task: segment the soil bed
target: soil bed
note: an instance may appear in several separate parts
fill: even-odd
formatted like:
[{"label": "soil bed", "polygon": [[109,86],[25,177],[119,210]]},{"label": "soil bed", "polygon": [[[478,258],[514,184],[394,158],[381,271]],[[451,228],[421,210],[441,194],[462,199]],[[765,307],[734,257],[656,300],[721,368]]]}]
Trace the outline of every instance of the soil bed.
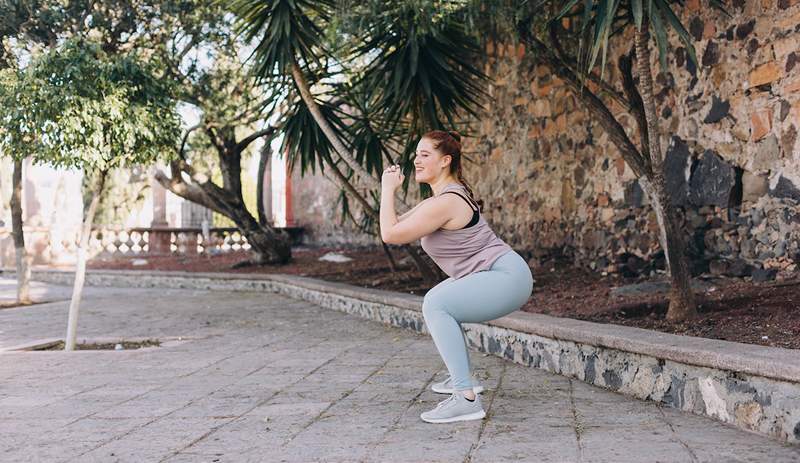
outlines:
[{"label": "soil bed", "polygon": [[[117,344],[121,344],[123,349],[121,350],[129,350],[138,349],[144,347],[160,346],[160,342],[156,340],[148,340],[144,341],[123,341],[119,343],[76,343],[75,350],[115,350]],[[52,350],[64,350],[65,345],[64,341],[59,341],[41,348],[32,349],[37,351]]]},{"label": "soil bed", "polygon": [[[666,286],[662,278],[634,279],[613,275],[605,276],[561,262],[546,262],[533,268],[535,283],[534,293],[522,310],[535,313],[637,327],[678,334],[778,347],[800,349],[800,279],[761,283],[736,279],[701,279],[698,300],[700,304],[698,317],[687,322],[671,323],[665,320],[667,297],[664,292],[654,290],[653,286]],[[413,266],[400,250],[392,249],[400,271],[392,273],[383,249],[299,248],[293,248],[293,260],[288,265],[232,268],[233,264],[247,259],[247,253],[239,252],[208,256],[144,256],[95,259],[89,262],[89,269],[171,270],[204,272],[257,273],[277,273],[299,275],[369,287],[424,295],[430,287],[423,282]],[[345,263],[318,261],[319,257],[329,252],[336,252],[354,260]]]}]

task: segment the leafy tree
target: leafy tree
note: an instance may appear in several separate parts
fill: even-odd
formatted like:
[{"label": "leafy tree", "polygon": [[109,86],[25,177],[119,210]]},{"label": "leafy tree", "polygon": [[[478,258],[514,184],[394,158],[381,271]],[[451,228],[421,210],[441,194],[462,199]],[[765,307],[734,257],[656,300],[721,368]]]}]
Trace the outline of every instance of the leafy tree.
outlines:
[{"label": "leafy tree", "polygon": [[79,37],[67,41],[34,59],[24,71],[15,72],[4,71],[3,107],[8,110],[0,122],[3,150],[15,157],[29,156],[36,162],[64,168],[78,168],[91,178],[95,187],[85,207],[84,218],[80,236],[76,275],[70,307],[65,349],[74,350],[79,307],[85,274],[87,246],[95,213],[110,170],[118,167],[147,164],[168,154],[179,131],[179,119],[174,107],[173,90],[167,81],[158,78],[158,69],[133,51],[109,53],[102,44]]},{"label": "leafy tree", "polygon": [[[17,58],[11,47],[11,39],[24,43],[44,44],[51,43],[55,40],[50,16],[36,14],[41,5],[37,2],[32,2],[13,0],[8,0],[0,3],[0,70],[17,68]],[[12,223],[12,233],[15,250],[15,258],[17,282],[17,303],[30,303],[29,287],[31,274],[30,269],[30,257],[27,253],[25,245],[22,216],[22,180],[23,158],[13,158],[12,189],[10,204]]]},{"label": "leafy tree", "polygon": [[[276,233],[262,217],[257,222],[247,210],[241,193],[241,156],[246,155],[253,141],[275,133],[274,129],[260,126],[261,121],[269,117],[266,98],[260,89],[255,89],[237,55],[241,51],[233,36],[222,5],[212,0],[67,0],[11,0],[0,5],[0,23],[18,39],[25,37],[24,43],[39,44],[49,47],[74,36],[91,36],[108,54],[123,53],[134,50],[160,64],[159,76],[176,83],[175,97],[201,114],[201,123],[173,141],[173,152],[179,145],[181,157],[171,165],[172,178],[162,174],[157,178],[174,192],[230,217],[250,242],[256,262],[284,262],[290,258],[288,235]],[[201,171],[200,166],[209,166],[208,171]],[[0,58],[12,56],[4,53]]]},{"label": "leafy tree", "polygon": [[[177,11],[163,19],[159,28],[171,32],[171,36],[152,45],[153,52],[166,66],[166,76],[177,84],[177,99],[198,112],[201,121],[185,131],[182,140],[178,142],[178,157],[170,163],[169,175],[160,171],[156,173],[156,178],[162,186],[181,197],[202,205],[231,219],[246,237],[253,253],[252,264],[286,263],[291,259],[290,239],[286,233],[275,230],[263,215],[263,207],[259,209],[257,218],[246,208],[242,187],[242,159],[248,155],[257,140],[263,139],[265,148],[260,153],[263,168],[270,155],[269,142],[278,132],[277,124],[284,109],[277,106],[278,99],[274,88],[256,86],[247,66],[238,57],[244,53],[220,4],[212,1],[196,1],[194,9]],[[265,119],[273,123],[264,124]]]}]

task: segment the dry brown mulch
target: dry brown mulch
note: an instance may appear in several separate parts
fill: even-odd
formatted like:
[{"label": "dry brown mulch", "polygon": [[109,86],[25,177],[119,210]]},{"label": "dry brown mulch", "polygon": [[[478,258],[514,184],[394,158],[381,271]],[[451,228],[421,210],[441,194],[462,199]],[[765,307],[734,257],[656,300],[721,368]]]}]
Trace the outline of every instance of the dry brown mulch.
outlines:
[{"label": "dry brown mulch", "polygon": [[603,323],[610,323],[649,329],[670,333],[786,348],[800,349],[800,280],[791,280],[760,283],[733,278],[707,280],[703,291],[697,291],[698,317],[684,322],[674,323],[665,320],[668,304],[667,296],[664,292],[647,295],[638,294],[621,296],[612,295],[612,288],[643,282],[612,276],[605,277],[564,265],[534,269],[537,289],[522,310]]},{"label": "dry brown mulch", "polygon": [[[119,343],[76,343],[75,350],[115,350],[116,344],[121,344],[124,351],[125,350],[132,350],[147,347],[160,346],[160,341],[156,340],[146,340],[144,341],[123,341]],[[38,351],[57,351],[64,350],[65,345],[64,341],[58,341],[58,342],[39,348],[32,349]]]},{"label": "dry brown mulch", "polygon": [[[653,283],[654,279],[636,280],[613,275],[605,276],[560,262],[548,262],[533,268],[535,287],[533,295],[522,310],[529,312],[637,327],[678,334],[769,346],[800,349],[800,279],[791,281],[756,283],[739,279],[717,279],[704,282],[704,290],[698,292],[699,314],[694,320],[678,323],[666,322],[667,296],[662,292],[631,292],[617,296],[615,288],[629,288],[632,284]],[[299,248],[293,249],[293,261],[287,265],[231,268],[235,264],[247,259],[247,253],[240,252],[209,256],[143,256],[128,258],[97,259],[91,260],[88,267],[98,269],[166,270],[244,273],[279,273],[306,276],[356,285],[423,295],[431,287],[423,282],[415,269],[398,249],[393,249],[393,254],[400,263],[398,272],[392,273],[383,249]],[[345,263],[318,261],[319,257],[328,252],[336,252],[354,259]],[[147,265],[133,266],[132,261],[145,258]]]}]

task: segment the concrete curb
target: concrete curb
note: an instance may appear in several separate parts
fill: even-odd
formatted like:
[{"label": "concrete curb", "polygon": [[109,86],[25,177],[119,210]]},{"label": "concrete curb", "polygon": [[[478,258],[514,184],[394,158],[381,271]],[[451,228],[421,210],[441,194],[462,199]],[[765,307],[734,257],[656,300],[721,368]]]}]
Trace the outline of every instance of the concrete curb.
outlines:
[{"label": "concrete curb", "polygon": [[[670,334],[637,328],[591,322],[520,312],[487,323],[463,325],[470,347],[526,365],[540,368],[643,399],[653,400],[680,409],[703,415],[786,442],[800,443],[800,354],[797,350],[776,348]],[[289,275],[265,275],[209,273],[94,270],[87,273],[87,285],[105,286],[186,288],[274,292],[396,326],[427,333],[421,311],[423,297]],[[72,284],[72,272],[64,270],[33,270],[33,279],[53,283]]]}]

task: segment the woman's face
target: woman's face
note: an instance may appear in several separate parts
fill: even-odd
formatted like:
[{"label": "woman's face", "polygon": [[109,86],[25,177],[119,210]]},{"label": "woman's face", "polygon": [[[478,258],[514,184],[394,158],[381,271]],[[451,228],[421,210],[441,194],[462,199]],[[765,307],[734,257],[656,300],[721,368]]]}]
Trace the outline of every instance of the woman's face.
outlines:
[{"label": "woman's face", "polygon": [[432,183],[449,168],[449,156],[445,156],[435,148],[432,140],[423,137],[418,143],[416,150],[416,156],[414,161],[415,169],[415,181],[418,183]]}]

